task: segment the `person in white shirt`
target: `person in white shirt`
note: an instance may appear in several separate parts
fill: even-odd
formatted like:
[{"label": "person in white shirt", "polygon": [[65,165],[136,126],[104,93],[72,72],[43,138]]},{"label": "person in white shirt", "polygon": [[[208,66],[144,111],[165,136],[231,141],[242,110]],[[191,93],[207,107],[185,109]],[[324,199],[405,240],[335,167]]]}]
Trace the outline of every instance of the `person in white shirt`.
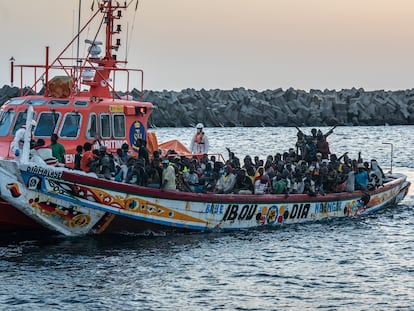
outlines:
[{"label": "person in white shirt", "polygon": [[162,180],[161,189],[164,190],[175,191],[176,189],[176,181],[175,170],[173,166],[169,165],[169,160],[165,158],[162,162],[163,166],[162,176]]}]

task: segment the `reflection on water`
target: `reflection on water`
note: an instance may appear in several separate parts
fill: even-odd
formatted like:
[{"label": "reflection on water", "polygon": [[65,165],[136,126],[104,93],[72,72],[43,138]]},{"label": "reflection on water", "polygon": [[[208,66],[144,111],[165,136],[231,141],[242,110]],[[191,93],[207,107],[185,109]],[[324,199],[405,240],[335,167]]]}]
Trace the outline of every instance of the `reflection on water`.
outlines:
[{"label": "reflection on water", "polygon": [[[414,189],[411,189],[406,200],[395,208],[361,218],[328,221],[270,229],[239,231],[228,233],[191,234],[160,237],[108,236],[89,236],[81,238],[66,238],[56,234],[17,234],[0,236],[0,307],[7,310],[75,310],[294,310],[313,309],[334,310],[390,310],[410,309],[414,303],[414,264],[412,258],[414,243]],[[376,157],[384,169],[389,169],[390,148],[381,142],[394,141],[394,170],[407,174],[410,180],[414,180],[414,167],[411,161],[413,148],[410,141],[414,127],[403,127],[338,127],[329,139],[332,152],[339,154],[345,150],[355,157],[360,150],[367,159]],[[241,158],[246,154],[265,156],[287,150],[296,136],[295,128],[205,128],[214,152],[225,153],[225,148],[230,147]],[[193,129],[156,129],[159,140],[164,141],[178,136],[187,141],[192,137]]]}]

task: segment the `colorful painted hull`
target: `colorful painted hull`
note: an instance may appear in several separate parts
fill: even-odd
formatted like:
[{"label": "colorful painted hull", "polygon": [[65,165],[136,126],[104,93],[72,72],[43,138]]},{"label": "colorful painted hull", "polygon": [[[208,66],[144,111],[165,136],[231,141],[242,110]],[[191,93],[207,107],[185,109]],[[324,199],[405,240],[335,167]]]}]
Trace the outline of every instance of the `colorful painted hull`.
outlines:
[{"label": "colorful painted hull", "polygon": [[396,204],[404,198],[408,191],[410,184],[404,175],[397,174],[388,177],[388,181],[381,187],[370,193],[370,200],[365,207],[361,202],[362,192],[358,191],[351,193],[344,192],[312,197],[305,194],[290,195],[287,199],[284,195],[241,195],[205,194],[165,191],[105,180],[79,172],[48,166],[25,164],[19,164],[14,161],[0,159],[0,174],[5,177],[0,180],[1,197],[46,227],[69,236],[108,232],[115,233],[137,233],[141,234],[192,231],[231,230],[302,223],[336,217],[353,217],[360,214],[368,214]]}]

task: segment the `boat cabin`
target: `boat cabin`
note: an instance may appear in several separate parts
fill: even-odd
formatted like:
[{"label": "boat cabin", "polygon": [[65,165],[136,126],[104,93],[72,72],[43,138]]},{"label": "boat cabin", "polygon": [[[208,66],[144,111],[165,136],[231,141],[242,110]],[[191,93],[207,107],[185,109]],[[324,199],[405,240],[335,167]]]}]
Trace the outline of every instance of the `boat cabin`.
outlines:
[{"label": "boat cabin", "polygon": [[[35,140],[42,138],[48,145],[52,134],[57,134],[66,151],[66,165],[73,166],[77,146],[90,141],[97,149],[101,145],[105,145],[108,152],[116,152],[124,143],[128,143],[131,151],[139,151],[135,145],[138,139],[147,140],[147,121],[153,109],[153,104],[142,101],[143,87],[143,70],[125,67],[128,61],[117,59],[116,53],[121,45],[121,39],[113,37],[121,34],[121,24],[117,25],[128,5],[106,1],[99,1],[99,8],[92,17],[54,61],[49,62],[49,48],[46,46],[45,65],[14,65],[14,59],[11,63],[11,84],[13,85],[15,70],[20,82],[21,96],[9,100],[0,108],[0,157],[12,158],[10,147],[17,130],[26,124],[28,107],[32,105],[34,114],[31,118],[37,122],[31,137]],[[100,20],[94,40],[83,40],[88,46],[86,57],[67,56],[73,44],[80,41],[80,34],[101,14],[105,15]],[[140,99],[135,101],[130,94],[131,82],[140,90],[135,93]],[[104,32],[104,43],[96,40],[100,31]],[[118,92],[119,87],[127,90],[122,94]],[[29,81],[31,87],[23,87]]]},{"label": "boat cabin", "polygon": [[73,165],[76,150],[76,146],[89,142],[94,143],[95,148],[99,148],[100,144],[106,145],[108,152],[114,152],[127,142],[133,152],[137,139],[147,140],[146,124],[153,107],[152,103],[123,100],[110,100],[106,99],[98,102],[91,101],[91,98],[83,97],[77,97],[64,99],[58,98],[47,98],[43,96],[25,96],[11,99],[3,105],[0,111],[0,157],[13,157],[10,153],[10,145],[17,130],[26,124],[28,106],[30,105],[35,109],[33,118],[37,124],[34,128],[32,136],[34,140],[41,138],[45,140],[46,144],[50,144],[50,137],[54,132],[58,135],[60,143],[64,145],[66,150],[66,162],[69,166]]}]

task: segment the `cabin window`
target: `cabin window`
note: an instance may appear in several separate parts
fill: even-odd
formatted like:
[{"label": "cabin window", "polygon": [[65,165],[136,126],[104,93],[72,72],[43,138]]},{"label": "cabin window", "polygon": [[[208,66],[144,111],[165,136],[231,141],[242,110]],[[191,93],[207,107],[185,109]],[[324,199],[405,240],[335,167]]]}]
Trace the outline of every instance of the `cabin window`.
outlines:
[{"label": "cabin window", "polygon": [[69,102],[68,100],[51,100],[49,103],[49,105],[54,106],[66,106],[70,103]]},{"label": "cabin window", "polygon": [[27,105],[38,106],[39,106],[43,105],[46,101],[47,100],[34,99],[30,99],[32,100],[28,100],[26,103]]},{"label": "cabin window", "polygon": [[111,128],[110,115],[108,114],[101,114],[100,117],[100,123],[101,137],[104,138],[111,138]]},{"label": "cabin window", "polygon": [[80,127],[81,115],[78,113],[67,113],[64,118],[63,125],[60,132],[60,137],[72,138],[76,138],[78,136]]},{"label": "cabin window", "polygon": [[[22,127],[22,126],[26,124],[27,116],[27,110],[23,110],[25,111],[20,111],[17,115],[17,116],[12,133],[14,135],[18,129]],[[33,112],[33,120],[35,115]]]},{"label": "cabin window", "polygon": [[86,107],[88,104],[88,102],[86,101],[76,101],[74,104],[74,106]]},{"label": "cabin window", "polygon": [[22,105],[20,104],[24,103],[25,99],[21,99],[17,98],[18,99],[12,99],[8,102],[6,102],[6,104],[13,105]]},{"label": "cabin window", "polygon": [[114,114],[113,117],[113,133],[114,138],[123,138],[126,136],[125,131],[125,116],[122,114]]},{"label": "cabin window", "polygon": [[54,133],[56,126],[58,123],[60,116],[60,114],[55,112],[44,112],[39,115],[39,118],[34,133],[35,136],[48,137],[50,137],[52,133]]},{"label": "cabin window", "polygon": [[86,133],[87,140],[88,139],[94,139],[96,134],[98,133],[97,126],[97,116],[94,114],[90,114],[89,117]]},{"label": "cabin window", "polygon": [[11,109],[8,109],[10,110],[0,112],[0,136],[6,136],[8,133],[10,129],[15,113],[15,111]]}]

